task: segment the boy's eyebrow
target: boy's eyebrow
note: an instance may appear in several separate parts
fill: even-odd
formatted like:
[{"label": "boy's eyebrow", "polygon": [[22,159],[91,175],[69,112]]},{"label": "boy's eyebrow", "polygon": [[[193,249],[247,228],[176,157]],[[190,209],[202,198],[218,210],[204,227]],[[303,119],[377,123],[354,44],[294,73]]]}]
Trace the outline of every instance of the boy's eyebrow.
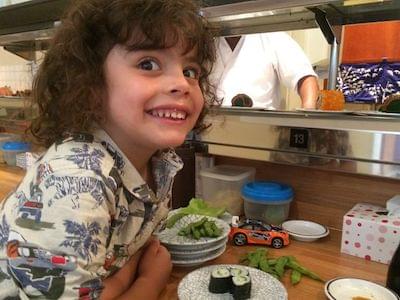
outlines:
[{"label": "boy's eyebrow", "polygon": [[186,61],[187,60],[188,62],[192,62],[195,63],[200,64],[200,61],[198,56],[196,55],[184,55]]}]

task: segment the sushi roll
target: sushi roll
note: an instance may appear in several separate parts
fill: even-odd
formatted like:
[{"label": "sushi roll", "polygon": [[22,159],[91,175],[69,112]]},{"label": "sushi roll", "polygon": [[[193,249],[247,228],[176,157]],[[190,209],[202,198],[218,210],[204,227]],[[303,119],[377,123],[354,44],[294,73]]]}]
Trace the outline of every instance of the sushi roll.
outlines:
[{"label": "sushi roll", "polygon": [[211,273],[210,277],[209,290],[212,293],[219,293],[217,294],[225,293],[229,293],[231,289],[231,285],[232,283],[231,278],[231,274],[229,269],[225,267],[219,267],[214,269]]},{"label": "sushi roll", "polygon": [[231,275],[232,277],[237,276],[249,276],[249,273],[247,269],[242,268],[232,267],[230,270]]},{"label": "sushi roll", "polygon": [[233,277],[232,278],[232,282],[231,293],[234,299],[236,300],[240,300],[249,299],[251,295],[251,279],[249,275],[238,275]]}]

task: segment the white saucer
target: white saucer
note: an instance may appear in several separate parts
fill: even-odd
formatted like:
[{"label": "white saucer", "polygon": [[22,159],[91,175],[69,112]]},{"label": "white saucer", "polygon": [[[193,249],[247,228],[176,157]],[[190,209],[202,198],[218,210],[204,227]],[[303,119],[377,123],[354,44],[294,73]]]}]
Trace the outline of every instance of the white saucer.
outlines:
[{"label": "white saucer", "polygon": [[300,241],[311,242],[326,236],[330,233],[328,228],[320,224],[311,221],[301,220],[290,220],[282,223],[282,228],[287,231],[292,238]]},{"label": "white saucer", "polygon": [[333,300],[349,300],[353,299],[357,297],[373,300],[396,300],[400,299],[394,292],[379,284],[366,280],[354,278],[334,278],[325,283],[325,293],[328,299]]}]

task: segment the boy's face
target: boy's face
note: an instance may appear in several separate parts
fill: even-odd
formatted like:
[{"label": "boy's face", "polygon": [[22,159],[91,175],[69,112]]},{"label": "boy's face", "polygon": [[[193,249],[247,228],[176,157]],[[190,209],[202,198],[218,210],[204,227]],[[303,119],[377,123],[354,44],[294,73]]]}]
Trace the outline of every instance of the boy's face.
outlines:
[{"label": "boy's face", "polygon": [[199,84],[200,67],[196,61],[196,53],[193,49],[190,53],[183,54],[183,47],[178,45],[167,49],[129,51],[120,45],[116,45],[109,53],[105,61],[104,70],[107,87],[107,98],[106,107],[107,117],[104,126],[106,131],[123,150],[135,151],[154,151],[168,147],[175,147],[182,144],[187,134],[194,126],[204,105],[204,99]]}]

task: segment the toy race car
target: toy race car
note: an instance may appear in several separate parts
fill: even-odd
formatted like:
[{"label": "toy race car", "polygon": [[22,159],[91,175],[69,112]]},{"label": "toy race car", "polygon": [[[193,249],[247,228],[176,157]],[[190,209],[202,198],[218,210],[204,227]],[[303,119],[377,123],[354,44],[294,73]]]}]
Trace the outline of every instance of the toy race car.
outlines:
[{"label": "toy race car", "polygon": [[289,234],[284,230],[280,227],[266,224],[258,220],[250,219],[246,219],[242,222],[238,221],[238,218],[233,217],[229,237],[235,245],[240,246],[248,244],[259,244],[271,246],[274,248],[278,249],[289,244]]}]

